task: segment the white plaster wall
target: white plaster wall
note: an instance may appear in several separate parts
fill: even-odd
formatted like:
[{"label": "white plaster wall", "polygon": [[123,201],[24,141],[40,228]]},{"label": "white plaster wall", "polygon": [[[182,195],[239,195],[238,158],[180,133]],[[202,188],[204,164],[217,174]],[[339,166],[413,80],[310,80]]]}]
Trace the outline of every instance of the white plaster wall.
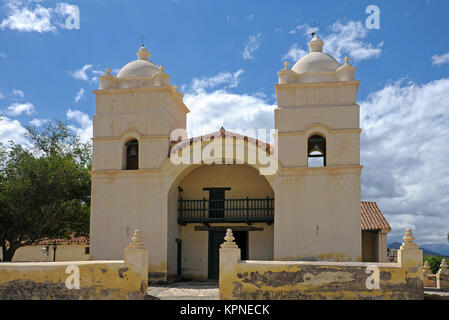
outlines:
[{"label": "white plaster wall", "polygon": [[274,258],[278,260],[295,260],[313,257],[321,260],[340,261],[361,261],[361,231],[360,190],[360,167],[353,168],[312,168],[302,170],[285,175],[276,181],[275,203],[274,244]]},{"label": "white plaster wall", "polygon": [[225,192],[227,199],[242,199],[248,196],[251,198],[260,198],[273,197],[273,192],[265,177],[259,174],[258,170],[246,165],[219,165],[215,164],[200,167],[194,170],[186,177],[182,181],[179,185],[184,189],[181,195],[184,199],[202,199],[204,196],[207,200],[210,193],[202,188],[219,187],[229,187],[232,189]]},{"label": "white plaster wall", "polygon": [[164,192],[163,183],[163,178],[159,176],[153,176],[137,171],[118,171],[107,174],[94,174],[92,178],[92,204],[90,234],[91,249],[91,260],[103,260],[120,259],[123,255],[123,251],[132,236],[135,229],[139,229],[145,244],[149,251],[149,264],[150,272],[167,272],[167,192]]}]

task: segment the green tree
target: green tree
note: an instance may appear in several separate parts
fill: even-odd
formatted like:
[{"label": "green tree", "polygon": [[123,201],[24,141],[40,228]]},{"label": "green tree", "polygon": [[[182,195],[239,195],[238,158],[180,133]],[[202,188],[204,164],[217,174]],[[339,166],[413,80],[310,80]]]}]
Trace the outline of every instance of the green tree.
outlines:
[{"label": "green tree", "polygon": [[423,260],[425,264],[425,261],[428,261],[430,266],[431,271],[435,274],[439,271],[441,263],[443,259],[448,259],[447,257],[439,256],[425,256]]},{"label": "green tree", "polygon": [[58,121],[47,125],[43,128],[27,127],[26,135],[32,147],[28,148],[11,141],[8,147],[0,144],[0,242],[3,253],[3,261],[11,261],[15,252],[19,247],[28,245],[46,238],[67,238],[73,234],[79,236],[89,234],[90,199],[90,190],[91,182],[89,172],[91,165],[91,143],[82,143],[77,136],[73,134],[68,126]]}]

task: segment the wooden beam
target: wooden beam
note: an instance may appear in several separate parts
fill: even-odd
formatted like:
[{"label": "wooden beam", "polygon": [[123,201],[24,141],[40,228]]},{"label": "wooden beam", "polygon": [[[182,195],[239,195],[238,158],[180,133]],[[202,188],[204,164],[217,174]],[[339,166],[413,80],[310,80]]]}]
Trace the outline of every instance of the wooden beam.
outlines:
[{"label": "wooden beam", "polygon": [[225,231],[228,229],[232,229],[232,231],[262,231],[265,229],[263,228],[254,227],[242,226],[195,226],[194,230],[197,231]]}]

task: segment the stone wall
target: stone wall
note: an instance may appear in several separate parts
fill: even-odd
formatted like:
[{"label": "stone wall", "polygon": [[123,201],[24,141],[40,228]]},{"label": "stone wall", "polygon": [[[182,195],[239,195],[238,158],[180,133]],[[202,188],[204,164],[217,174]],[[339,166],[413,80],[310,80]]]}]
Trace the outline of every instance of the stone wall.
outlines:
[{"label": "stone wall", "polygon": [[73,299],[144,299],[148,284],[148,254],[141,241],[137,229],[131,242],[125,250],[124,255],[124,261],[89,261],[55,262],[7,263],[0,263],[0,300],[10,300]]},{"label": "stone wall", "polygon": [[427,260],[425,263],[423,267],[423,283],[424,287],[436,288],[437,286],[436,275],[432,273],[430,266]]},{"label": "stone wall", "polygon": [[246,299],[251,300],[256,299],[279,300],[294,299],[423,299],[423,285],[422,252],[413,241],[413,236],[410,230],[407,230],[402,247],[398,255],[398,263],[382,263],[303,261],[240,261],[240,250],[233,241],[232,231],[228,229],[228,233],[220,250],[220,274],[219,278],[220,298],[225,300]]},{"label": "stone wall", "polygon": [[427,260],[423,266],[424,282],[424,287],[436,288],[445,291],[449,291],[449,271],[446,259],[443,259],[439,270],[437,274],[433,274],[429,264]]}]

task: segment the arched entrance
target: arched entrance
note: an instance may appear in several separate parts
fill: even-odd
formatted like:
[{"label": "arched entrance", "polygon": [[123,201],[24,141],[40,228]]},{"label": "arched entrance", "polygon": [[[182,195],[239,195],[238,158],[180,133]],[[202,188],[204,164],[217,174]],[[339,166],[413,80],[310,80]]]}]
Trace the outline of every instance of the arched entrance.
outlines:
[{"label": "arched entrance", "polygon": [[270,184],[264,176],[260,175],[258,170],[247,164],[214,164],[198,166],[190,169],[176,180],[170,191],[169,202],[169,229],[173,230],[172,234],[176,234],[177,244],[175,252],[169,252],[170,259],[168,269],[176,270],[178,280],[181,274],[183,279],[218,279],[218,249],[223,240],[227,228],[232,228],[241,252],[243,260],[273,260],[274,226],[274,193]]}]

